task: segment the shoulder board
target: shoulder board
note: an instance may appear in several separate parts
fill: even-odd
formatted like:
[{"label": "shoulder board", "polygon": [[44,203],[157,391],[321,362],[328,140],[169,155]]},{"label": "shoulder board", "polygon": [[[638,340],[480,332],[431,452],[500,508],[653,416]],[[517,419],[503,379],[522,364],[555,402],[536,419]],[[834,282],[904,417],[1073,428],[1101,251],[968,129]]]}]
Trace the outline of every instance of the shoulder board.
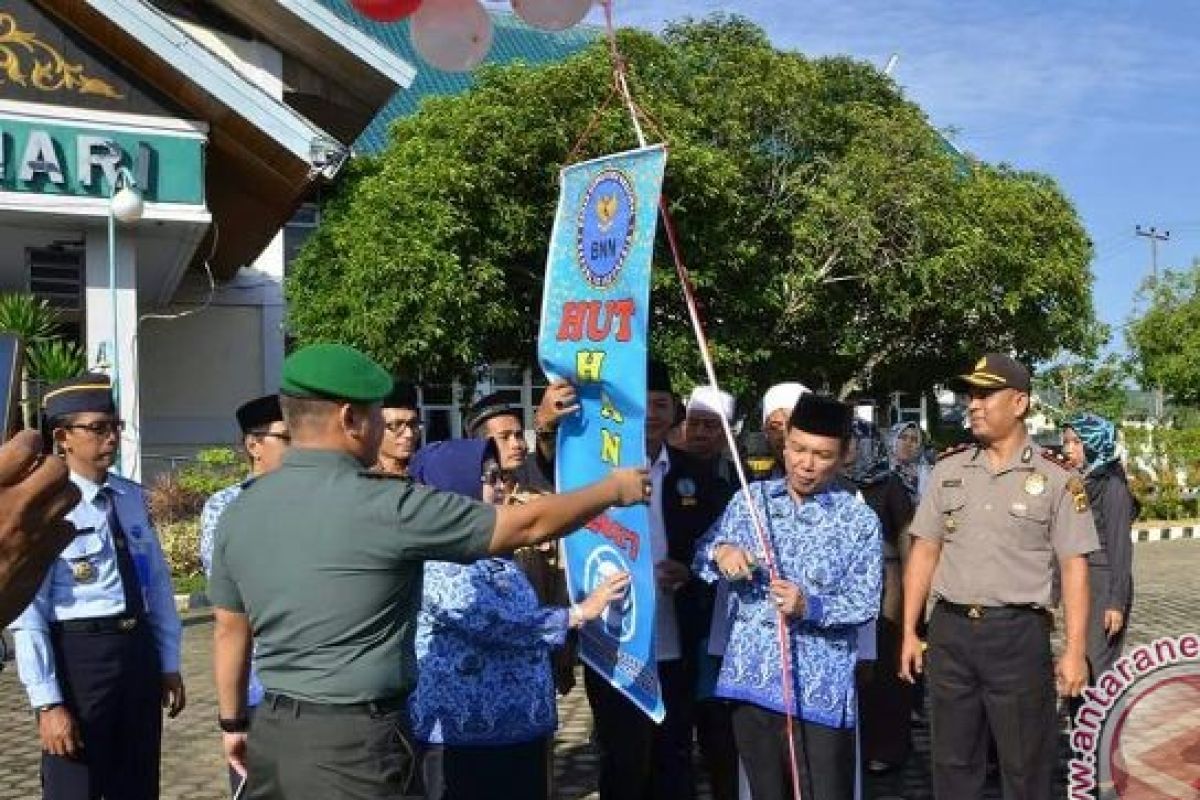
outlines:
[{"label": "shoulder board", "polygon": [[388,481],[411,482],[412,478],[408,477],[372,469],[366,469],[358,471],[358,476],[374,480]]},{"label": "shoulder board", "polygon": [[1061,470],[1067,472],[1072,472],[1060,459],[1050,452],[1039,449],[1037,455],[1041,463],[1048,463]]},{"label": "shoulder board", "polygon": [[973,456],[978,447],[973,444],[965,443],[944,449],[937,454],[937,462],[940,463],[955,456],[966,454]]}]

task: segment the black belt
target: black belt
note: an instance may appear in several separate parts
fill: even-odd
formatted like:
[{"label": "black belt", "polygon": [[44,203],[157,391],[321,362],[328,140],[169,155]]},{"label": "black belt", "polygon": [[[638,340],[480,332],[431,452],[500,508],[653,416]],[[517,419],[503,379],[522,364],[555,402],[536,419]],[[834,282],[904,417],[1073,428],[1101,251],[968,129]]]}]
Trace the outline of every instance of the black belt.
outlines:
[{"label": "black belt", "polygon": [[1035,604],[1010,604],[998,606],[990,606],[975,604],[958,604],[940,598],[937,603],[937,608],[941,608],[961,616],[976,620],[989,619],[1011,619],[1030,614],[1048,615],[1048,611],[1045,607]]},{"label": "black belt", "polygon": [[283,710],[298,715],[330,715],[363,714],[375,716],[403,709],[406,705],[407,698],[403,697],[388,698],[371,701],[352,703],[323,703],[300,700],[284,695],[266,691],[263,698],[263,705],[275,710]]},{"label": "black belt", "polygon": [[106,617],[75,619],[58,621],[52,624],[57,630],[66,633],[106,634],[129,633],[137,629],[140,621],[137,616],[116,616],[112,617]]}]

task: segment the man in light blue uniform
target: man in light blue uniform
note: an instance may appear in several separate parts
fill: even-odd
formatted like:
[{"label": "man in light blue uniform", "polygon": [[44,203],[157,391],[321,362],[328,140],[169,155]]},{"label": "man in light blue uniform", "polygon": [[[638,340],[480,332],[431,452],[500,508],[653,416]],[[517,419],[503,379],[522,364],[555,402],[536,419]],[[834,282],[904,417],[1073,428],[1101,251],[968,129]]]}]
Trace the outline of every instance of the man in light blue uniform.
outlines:
[{"label": "man in light blue uniform", "polygon": [[[243,435],[243,446],[250,463],[250,477],[218,491],[208,498],[203,507],[200,519],[200,558],[207,577],[211,577],[213,548],[219,521],[224,511],[255,479],[278,468],[290,443],[290,438],[277,393],[249,400],[236,410],[235,415]],[[247,689],[247,708],[251,711],[261,703],[264,692],[252,659]],[[241,776],[229,766],[231,791],[235,794],[242,781]]]},{"label": "man in light blue uniform", "polygon": [[44,753],[42,764],[43,797],[52,800],[152,800],[158,797],[162,704],[174,718],[186,704],[180,666],[181,624],[175,608],[169,570],[149,518],[142,487],[108,471],[116,457],[122,423],[117,419],[109,379],[103,375],[86,375],[53,388],[44,398],[47,425],[83,499],[67,516],[79,533],[58,557],[30,605],[12,625],[19,673],[36,714]]}]

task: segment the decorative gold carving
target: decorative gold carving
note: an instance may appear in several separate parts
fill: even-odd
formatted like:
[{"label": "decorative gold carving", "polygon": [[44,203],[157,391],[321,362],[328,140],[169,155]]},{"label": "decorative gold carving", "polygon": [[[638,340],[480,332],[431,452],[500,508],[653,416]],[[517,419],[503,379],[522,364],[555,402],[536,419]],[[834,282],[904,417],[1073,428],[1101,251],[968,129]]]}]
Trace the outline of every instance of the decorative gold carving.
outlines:
[{"label": "decorative gold carving", "polygon": [[[115,99],[123,99],[124,95],[106,81],[85,74],[83,66],[69,63],[55,48],[39,40],[35,33],[21,30],[12,14],[0,12],[0,83],[6,81],[22,86],[29,86],[43,92],[69,91]],[[23,57],[33,63],[28,68],[23,64]]]}]

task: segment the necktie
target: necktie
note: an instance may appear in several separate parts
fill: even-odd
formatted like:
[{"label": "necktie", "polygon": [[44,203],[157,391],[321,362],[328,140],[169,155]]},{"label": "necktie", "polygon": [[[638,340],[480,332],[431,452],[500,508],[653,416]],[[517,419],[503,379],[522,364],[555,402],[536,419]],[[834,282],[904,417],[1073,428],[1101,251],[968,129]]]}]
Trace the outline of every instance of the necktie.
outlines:
[{"label": "necktie", "polygon": [[101,490],[105,500],[105,509],[108,525],[116,555],[116,559],[123,590],[126,614],[141,617],[144,611],[141,588],[133,558],[129,546],[127,537],[120,523],[115,506],[115,496],[112,488],[106,486]]}]

